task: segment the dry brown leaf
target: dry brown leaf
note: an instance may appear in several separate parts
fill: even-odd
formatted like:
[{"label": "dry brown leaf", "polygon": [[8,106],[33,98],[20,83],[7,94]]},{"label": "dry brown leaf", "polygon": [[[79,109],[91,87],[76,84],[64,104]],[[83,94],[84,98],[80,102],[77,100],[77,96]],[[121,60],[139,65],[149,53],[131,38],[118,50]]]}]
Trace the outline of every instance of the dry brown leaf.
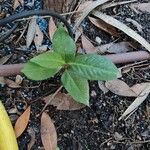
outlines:
[{"label": "dry brown leaf", "polygon": [[38,25],[39,24],[36,24],[35,31],[34,42],[37,50],[39,50],[39,48],[42,44],[44,36],[42,31],[40,29]]},{"label": "dry brown leaf", "polygon": [[15,11],[17,7],[21,5],[22,7],[24,4],[24,0],[14,0],[13,4],[13,8]]},{"label": "dry brown leaf", "polygon": [[57,28],[54,21],[52,17],[51,17],[49,21],[49,28],[48,26],[49,31],[49,35],[52,42],[53,36]]},{"label": "dry brown leaf", "polygon": [[36,30],[35,26],[36,28],[36,16],[34,19],[33,17],[30,21],[28,28],[26,39],[26,44],[27,48],[29,48],[35,36]]},{"label": "dry brown leaf", "polygon": [[6,84],[5,81],[4,77],[0,77],[0,83],[1,85],[5,85]]},{"label": "dry brown leaf", "polygon": [[22,83],[23,79],[21,76],[22,75],[17,75],[15,81],[16,84],[20,85]]},{"label": "dry brown leaf", "polygon": [[45,150],[56,150],[57,146],[57,135],[55,127],[51,119],[48,114],[47,114],[44,112],[43,111],[41,118],[41,137],[43,145]]},{"label": "dry brown leaf", "polygon": [[30,113],[31,107],[29,106],[17,120],[15,124],[15,128],[14,126],[15,133],[17,138],[23,133],[27,126],[29,121],[30,115]]},{"label": "dry brown leaf", "polygon": [[122,96],[133,97],[137,97],[138,95],[133,91],[131,89],[124,81],[117,79],[116,80],[112,80],[108,81],[105,82],[105,86],[112,92],[118,95]]},{"label": "dry brown leaf", "polygon": [[102,90],[104,94],[108,92],[109,91],[105,85],[104,81],[98,81],[98,85],[101,90]]},{"label": "dry brown leaf", "polygon": [[3,65],[5,63],[11,58],[12,54],[10,54],[5,56],[1,58],[0,59],[0,65]]},{"label": "dry brown leaf", "polygon": [[[139,11],[146,12],[150,13],[150,2],[149,3],[135,3],[135,4],[132,4],[130,5],[131,9],[133,9],[135,12],[139,13]],[[138,10],[140,10],[138,11]]]},{"label": "dry brown leaf", "polygon": [[77,11],[78,12],[82,12],[82,14],[84,10],[90,5],[92,5],[93,1],[91,0],[87,0],[82,2],[81,3],[78,8]]},{"label": "dry brown leaf", "polygon": [[[56,106],[58,110],[78,110],[86,106],[84,105],[79,103],[75,101],[74,101],[72,97],[64,93],[58,93],[55,97],[50,103],[50,105]],[[50,95],[44,98],[43,99],[47,104],[47,102],[51,97],[53,95]]]},{"label": "dry brown leaf", "polygon": [[96,47],[97,51],[96,49],[97,53],[106,53],[104,52],[113,53],[124,53],[130,51],[131,51],[130,43],[129,42],[125,42],[113,43],[114,42],[106,44]]},{"label": "dry brown leaf", "polygon": [[148,84],[147,85],[143,90],[141,93],[134,101],[126,110],[119,119],[120,120],[127,116],[128,115],[133,113],[134,111],[135,110],[142,104],[145,99],[146,101],[146,99],[148,96],[150,92],[150,83]]},{"label": "dry brown leaf", "polygon": [[83,35],[81,37],[82,46],[84,50],[85,50],[87,54],[92,53],[96,53],[96,50],[93,44]]},{"label": "dry brown leaf", "polygon": [[[74,31],[79,27],[81,23],[84,19],[92,10],[101,5],[107,2],[108,1],[110,0],[99,0],[97,1],[93,1],[88,3],[88,5],[86,2],[86,7],[85,6],[83,7],[82,5],[82,8],[84,8],[85,7],[85,9],[83,9],[82,10],[82,11],[79,17],[75,20]],[[80,8],[77,10],[81,10],[81,7]]]},{"label": "dry brown leaf", "polygon": [[4,82],[5,80],[5,85],[6,83],[8,87],[13,88],[20,88],[21,86],[19,84],[12,80],[5,78]]},{"label": "dry brown leaf", "polygon": [[133,30],[121,22],[114,18],[98,11],[94,11],[93,14],[94,15],[99,18],[101,19],[107,23],[119,29],[135,40],[138,42],[143,46],[150,52],[150,44],[142,37]]},{"label": "dry brown leaf", "polygon": [[149,85],[150,85],[150,83],[146,82],[148,83],[142,83],[133,85],[130,89],[133,91],[138,95],[140,95],[143,90]]},{"label": "dry brown leaf", "polygon": [[110,25],[106,23],[102,20],[93,18],[94,17],[89,17],[89,19],[95,26],[108,33],[113,36],[118,37],[119,37],[119,33],[118,33],[117,29]]}]

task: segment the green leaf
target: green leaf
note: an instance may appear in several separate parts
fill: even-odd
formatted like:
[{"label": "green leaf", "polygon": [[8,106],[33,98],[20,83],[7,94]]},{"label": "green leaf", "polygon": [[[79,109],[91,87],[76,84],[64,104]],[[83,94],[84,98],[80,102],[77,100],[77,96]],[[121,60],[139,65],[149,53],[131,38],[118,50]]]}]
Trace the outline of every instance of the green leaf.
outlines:
[{"label": "green leaf", "polygon": [[58,148],[57,146],[56,150],[60,150],[59,146]]},{"label": "green leaf", "polygon": [[117,78],[118,69],[117,68],[111,61],[104,57],[99,55],[93,54],[86,54],[88,55],[83,55],[77,56],[74,62],[70,62],[70,68],[69,70],[73,73],[77,75],[85,78],[91,80],[111,80]]},{"label": "green leaf", "polygon": [[61,56],[62,55],[57,54],[59,53],[51,52],[46,52],[44,53],[39,55],[31,59],[30,62],[33,62],[43,67],[48,68],[58,68],[60,69],[65,63],[65,62]]},{"label": "green leaf", "polygon": [[59,26],[55,33],[54,34],[52,42],[53,44],[53,50],[58,53],[61,54],[66,61],[67,63],[70,59],[74,59],[75,58],[76,48],[75,42],[73,40],[69,35],[64,28],[65,27]]},{"label": "green leaf", "polygon": [[50,69],[42,67],[34,63],[30,62],[29,62],[25,64],[25,67],[20,71],[25,74],[25,77],[26,75],[29,79],[37,81],[40,80],[44,80],[48,78],[53,76],[54,75],[60,70],[58,69]]},{"label": "green leaf", "polygon": [[76,101],[89,106],[89,88],[88,81],[86,79],[82,78],[79,77],[73,74],[67,70],[66,70],[62,76],[61,79],[63,85],[68,92],[74,99]]}]

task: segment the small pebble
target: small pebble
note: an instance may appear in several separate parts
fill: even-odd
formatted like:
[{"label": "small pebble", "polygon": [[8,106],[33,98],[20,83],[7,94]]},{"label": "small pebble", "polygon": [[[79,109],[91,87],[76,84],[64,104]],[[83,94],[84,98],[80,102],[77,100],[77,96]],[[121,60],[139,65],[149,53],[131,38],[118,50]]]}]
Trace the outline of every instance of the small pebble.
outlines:
[{"label": "small pebble", "polygon": [[96,37],[95,41],[98,42],[96,43],[100,45],[102,41],[100,37],[96,36]]}]

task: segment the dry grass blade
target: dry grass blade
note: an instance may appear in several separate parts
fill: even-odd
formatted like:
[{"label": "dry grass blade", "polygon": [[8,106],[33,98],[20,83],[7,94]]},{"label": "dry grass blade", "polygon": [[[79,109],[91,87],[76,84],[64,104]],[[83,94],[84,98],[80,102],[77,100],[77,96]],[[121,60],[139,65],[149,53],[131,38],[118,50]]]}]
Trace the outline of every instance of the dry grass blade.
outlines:
[{"label": "dry grass blade", "polygon": [[94,15],[99,18],[106,22],[107,23],[117,28],[125,33],[132,38],[138,42],[143,46],[150,52],[150,44],[142,37],[133,30],[121,22],[114,18],[98,11],[94,11],[93,14]]},{"label": "dry grass blade", "polygon": [[44,112],[43,111],[41,118],[41,137],[43,145],[45,150],[56,150],[57,146],[57,135],[55,127],[51,119],[48,114],[47,114]]},{"label": "dry grass blade", "polygon": [[30,116],[30,112],[31,108],[30,105],[24,112],[17,120],[15,124],[14,130],[15,130],[16,137],[18,137],[23,133],[27,126],[29,121]]},{"label": "dry grass blade", "polygon": [[93,10],[97,7],[109,1],[110,0],[99,0],[97,1],[92,1],[94,2],[90,3],[89,4],[86,8],[85,10],[84,8],[84,10],[79,18],[76,19],[75,23],[74,30],[76,30],[87,15]]},{"label": "dry grass blade", "polygon": [[137,0],[131,0],[129,1],[116,2],[111,2],[107,4],[102,5],[100,8],[101,10],[104,9],[110,8],[113,7],[120,5],[123,5],[135,2],[139,1]]},{"label": "dry grass blade", "polygon": [[133,110],[135,110],[141,105],[144,100],[146,100],[146,99],[150,92],[150,82],[147,86],[141,93],[134,101],[126,110],[119,119],[120,121],[122,119],[133,112],[135,111]]}]

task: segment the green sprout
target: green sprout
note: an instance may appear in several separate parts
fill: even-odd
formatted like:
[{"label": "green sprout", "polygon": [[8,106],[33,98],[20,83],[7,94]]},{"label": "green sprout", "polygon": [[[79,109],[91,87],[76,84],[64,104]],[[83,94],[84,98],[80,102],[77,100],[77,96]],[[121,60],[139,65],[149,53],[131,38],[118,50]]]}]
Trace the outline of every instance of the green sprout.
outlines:
[{"label": "green sprout", "polygon": [[67,91],[73,98],[74,100],[78,102],[89,106],[89,87],[88,80],[104,80],[102,81],[111,80],[117,78],[118,70],[116,66],[109,60],[103,56],[98,55],[96,54],[92,54],[76,55],[76,46],[74,41],[68,34],[65,29],[61,26],[59,26],[54,35],[53,38],[52,42],[53,46],[53,52],[49,52],[49,51],[34,57],[28,61],[22,71],[29,79],[38,81],[39,80],[44,80],[49,78],[53,76],[61,70],[62,71],[63,69],[62,77],[61,75],[61,80],[62,84]]}]

